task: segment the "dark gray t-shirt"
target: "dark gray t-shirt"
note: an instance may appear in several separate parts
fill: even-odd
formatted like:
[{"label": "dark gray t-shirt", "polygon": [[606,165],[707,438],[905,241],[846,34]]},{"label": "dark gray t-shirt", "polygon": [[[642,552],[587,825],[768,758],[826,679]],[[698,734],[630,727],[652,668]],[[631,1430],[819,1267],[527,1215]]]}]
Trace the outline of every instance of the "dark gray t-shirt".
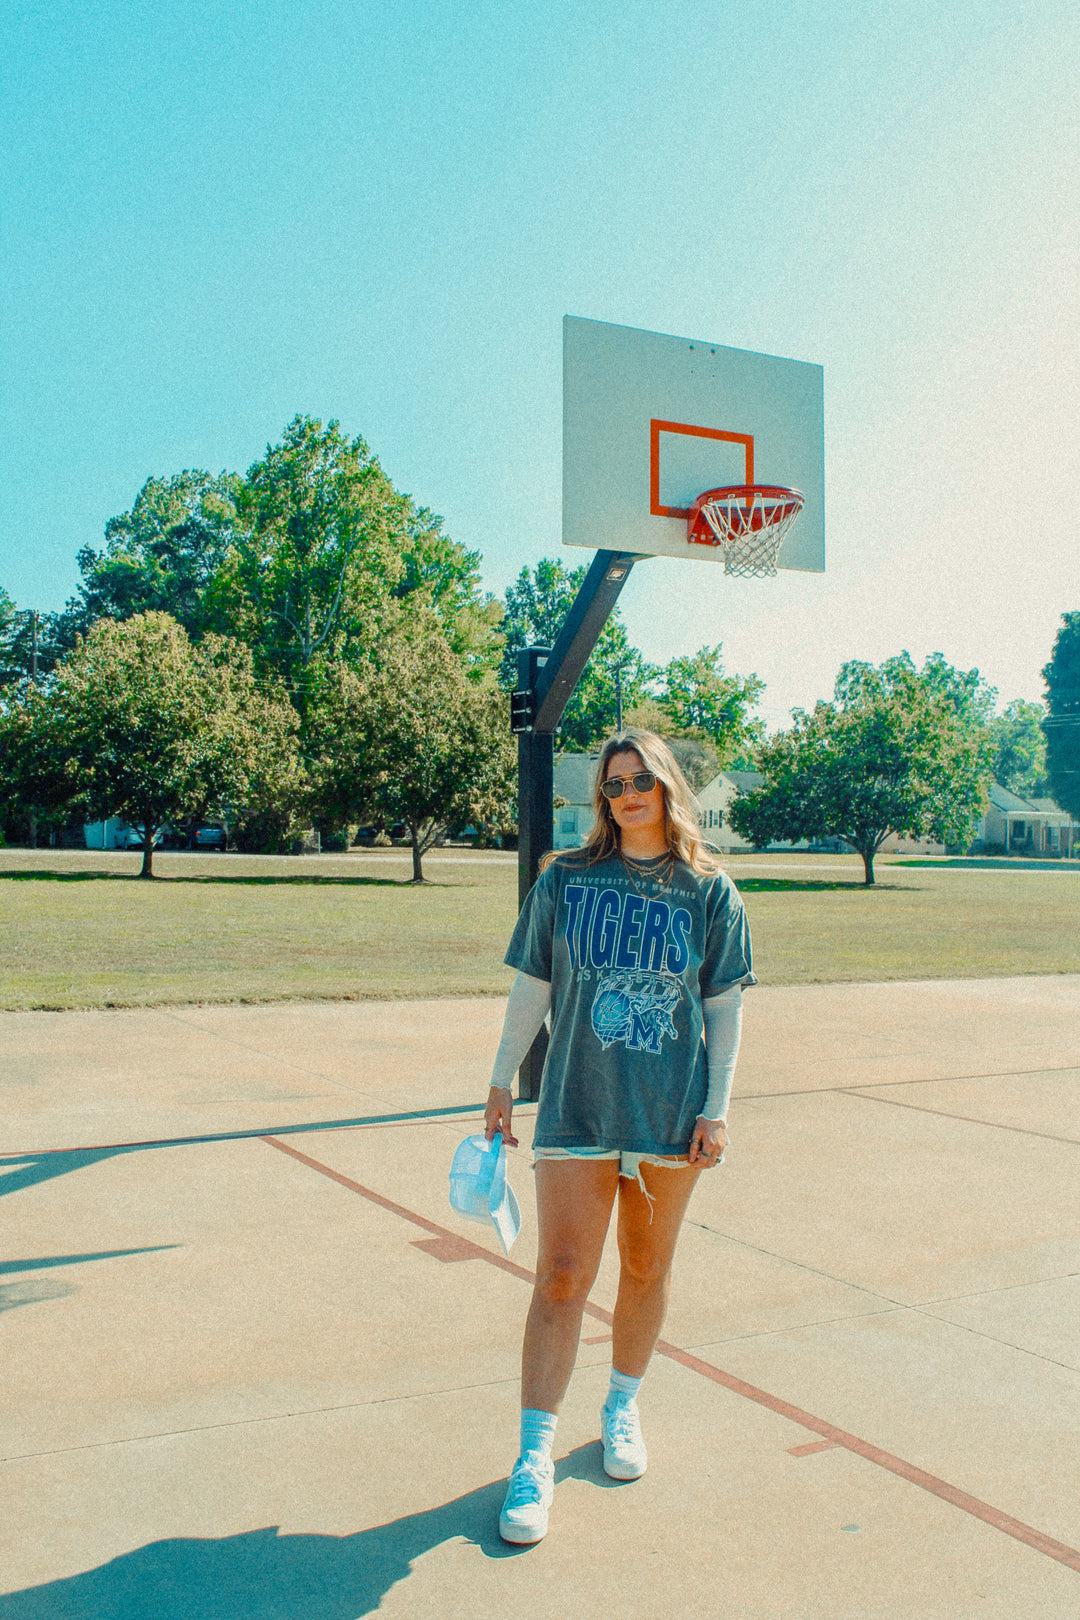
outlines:
[{"label": "dark gray t-shirt", "polygon": [[587,867],[570,857],[556,860],[540,877],[526,899],[504,960],[511,966],[552,986],[551,1035],[544,1071],[534,1140],[537,1147],[592,1148],[670,1155],[685,1154],[708,1087],[701,1002],[736,982],[753,984],[749,928],[741,898],[726,874],[703,877],[678,861],[668,886],[629,872],[616,855]]}]

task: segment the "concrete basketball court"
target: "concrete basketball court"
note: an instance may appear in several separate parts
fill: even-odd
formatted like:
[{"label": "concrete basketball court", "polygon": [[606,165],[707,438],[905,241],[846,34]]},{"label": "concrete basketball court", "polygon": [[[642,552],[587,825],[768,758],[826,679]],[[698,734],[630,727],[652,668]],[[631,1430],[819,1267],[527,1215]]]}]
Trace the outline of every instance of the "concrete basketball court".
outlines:
[{"label": "concrete basketball court", "polygon": [[[760,989],[749,994],[728,1164],[700,1179],[680,1253],[666,1334],[641,1396],[651,1467],[641,1482],[617,1486],[602,1474],[597,1440],[616,1267],[607,1255],[556,1443],[558,1485],[548,1539],[532,1550],[502,1545],[495,1522],[516,1439],[517,1364],[536,1235],[527,1152],[510,1169],[527,1219],[511,1260],[448,1209],[445,1171],[485,1086],[503,1009],[497,1000],[176,1008],[115,1013],[5,1014],[0,1022],[6,1238],[0,1283],[4,1338],[0,1619],[347,1620],[374,1612],[405,1617],[685,1615],[760,1620],[1073,1620],[1080,1607],[1080,976]],[[523,1150],[534,1109],[519,1108]]]}]

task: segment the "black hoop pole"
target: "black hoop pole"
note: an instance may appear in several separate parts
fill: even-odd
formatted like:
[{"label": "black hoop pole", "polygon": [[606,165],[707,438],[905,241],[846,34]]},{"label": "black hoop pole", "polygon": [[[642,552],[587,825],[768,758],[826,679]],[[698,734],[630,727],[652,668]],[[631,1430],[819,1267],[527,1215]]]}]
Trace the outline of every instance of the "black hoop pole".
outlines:
[{"label": "black hoop pole", "polygon": [[[518,651],[518,688],[511,700],[511,727],[518,735],[519,790],[518,799],[519,909],[538,877],[540,859],[553,847],[553,774],[555,730],[596,642],[640,553],[598,550],[551,649],[532,646]],[[542,1029],[519,1071],[519,1101],[537,1101],[547,1044],[547,1029]]]}]

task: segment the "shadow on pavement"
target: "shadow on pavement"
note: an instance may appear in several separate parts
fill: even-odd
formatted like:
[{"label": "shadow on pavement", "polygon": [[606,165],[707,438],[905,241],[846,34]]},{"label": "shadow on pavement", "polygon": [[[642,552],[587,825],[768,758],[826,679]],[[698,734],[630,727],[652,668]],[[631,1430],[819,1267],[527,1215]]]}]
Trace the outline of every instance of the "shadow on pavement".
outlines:
[{"label": "shadow on pavement", "polygon": [[[531,1549],[506,1545],[497,1534],[497,1518],[506,1484],[502,1478],[439,1506],[346,1536],[308,1534],[280,1535],[275,1525],[219,1539],[179,1538],[151,1543],[88,1572],[0,1596],[0,1620],[356,1620],[375,1611],[390,1588],[410,1575],[413,1561],[445,1542],[464,1539],[490,1558],[524,1557]],[[598,1445],[591,1442],[556,1462],[556,1479],[578,1478],[607,1488],[621,1489],[603,1474]]]},{"label": "shadow on pavement", "polygon": [[29,1154],[6,1159],[0,1165],[0,1196],[22,1191],[29,1187],[105,1160],[125,1150],[121,1148],[77,1149],[40,1154]]},{"label": "shadow on pavement", "polygon": [[[58,1279],[35,1278],[0,1286],[0,1313],[28,1304],[69,1297],[78,1291],[74,1285]],[[47,1270],[54,1268],[171,1249],[178,1245],[158,1245],[149,1247],[91,1253],[41,1257],[0,1262],[0,1276],[23,1272]]]}]

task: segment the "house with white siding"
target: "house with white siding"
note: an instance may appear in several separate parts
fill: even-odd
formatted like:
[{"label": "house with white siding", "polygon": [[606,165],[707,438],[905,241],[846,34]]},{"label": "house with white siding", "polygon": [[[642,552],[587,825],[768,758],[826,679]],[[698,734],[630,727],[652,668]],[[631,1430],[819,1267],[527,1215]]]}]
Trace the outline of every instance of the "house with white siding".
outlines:
[{"label": "house with white siding", "polygon": [[555,759],[553,781],[555,802],[553,836],[553,849],[560,850],[580,847],[593,823],[592,786],[599,754],[566,753]]},{"label": "house with white siding", "polygon": [[1080,849],[1080,825],[1051,799],[1042,797],[1026,799],[995,782],[990,784],[988,805],[978,827],[974,849],[979,853],[1003,849],[1005,853],[1068,858]]},{"label": "house with white siding", "polygon": [[762,783],[764,777],[753,771],[731,769],[721,771],[702,787],[696,795],[699,807],[699,823],[708,843],[723,853],[749,852],[754,847],[741,837],[730,824],[730,807],[739,793],[749,791]]}]

